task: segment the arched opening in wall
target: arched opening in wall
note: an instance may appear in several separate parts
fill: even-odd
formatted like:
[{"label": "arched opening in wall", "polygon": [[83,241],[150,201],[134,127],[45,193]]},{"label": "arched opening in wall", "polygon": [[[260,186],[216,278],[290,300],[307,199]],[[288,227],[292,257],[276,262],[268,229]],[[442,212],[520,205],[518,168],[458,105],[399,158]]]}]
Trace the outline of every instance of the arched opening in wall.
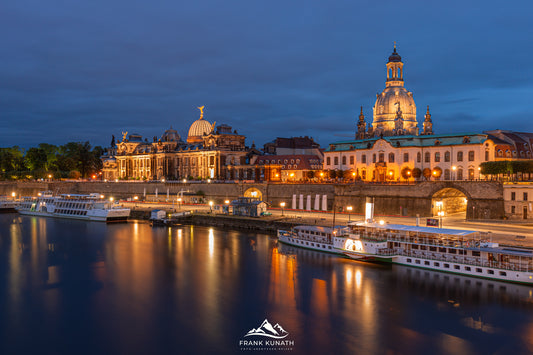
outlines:
[{"label": "arched opening in wall", "polygon": [[458,189],[452,188],[445,188],[436,192],[432,197],[432,215],[438,217],[451,217],[466,218],[466,213],[468,200],[466,195]]},{"label": "arched opening in wall", "polygon": [[262,200],[262,194],[260,190],[256,188],[248,188],[244,193],[244,197],[249,197],[256,198],[260,200]]}]

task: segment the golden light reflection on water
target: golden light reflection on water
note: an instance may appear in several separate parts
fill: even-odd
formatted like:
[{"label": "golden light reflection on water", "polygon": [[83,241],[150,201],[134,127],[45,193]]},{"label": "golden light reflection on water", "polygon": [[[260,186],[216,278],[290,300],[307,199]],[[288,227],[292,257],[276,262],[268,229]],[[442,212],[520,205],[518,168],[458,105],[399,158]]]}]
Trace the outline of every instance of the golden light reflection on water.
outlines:
[{"label": "golden light reflection on water", "polygon": [[214,233],[213,228],[210,228],[209,231],[208,236],[209,242],[209,254],[210,258],[212,258],[214,254],[215,243],[214,240]]}]

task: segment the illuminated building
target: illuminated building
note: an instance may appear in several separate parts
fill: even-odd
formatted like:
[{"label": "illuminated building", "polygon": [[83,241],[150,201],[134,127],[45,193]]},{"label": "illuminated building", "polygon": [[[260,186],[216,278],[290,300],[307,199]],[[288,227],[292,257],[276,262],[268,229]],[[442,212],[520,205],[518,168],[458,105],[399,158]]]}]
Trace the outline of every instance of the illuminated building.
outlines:
[{"label": "illuminated building", "polygon": [[171,128],[164,132],[160,138],[154,137],[151,143],[138,134],[128,134],[123,131],[123,138],[112,150],[109,155],[103,158],[103,174],[105,180],[124,179],[149,180],[214,179],[247,179],[254,180],[259,179],[261,175],[249,162],[254,156],[260,154],[254,147],[250,148],[245,146],[245,137],[240,135],[229,126],[224,124],[216,126],[203,119],[203,107],[202,105],[200,118],[190,126],[189,133],[185,143],[181,138],[177,131]]},{"label": "illuminated building", "polygon": [[420,134],[416,116],[416,107],[412,93],[404,89],[403,63],[395,47],[386,65],[387,72],[386,86],[382,93],[378,94],[373,109],[373,122],[367,126],[362,109],[356,125],[355,140],[331,143],[324,153],[324,170],[350,171],[359,180],[383,182],[392,181],[407,181],[416,179],[439,180],[469,180],[482,178],[480,164],[485,162],[508,159],[531,159],[533,140],[533,134],[504,131],[492,131],[481,133],[466,133],[436,135],[433,131],[433,123],[428,105],[424,118],[422,130]]}]

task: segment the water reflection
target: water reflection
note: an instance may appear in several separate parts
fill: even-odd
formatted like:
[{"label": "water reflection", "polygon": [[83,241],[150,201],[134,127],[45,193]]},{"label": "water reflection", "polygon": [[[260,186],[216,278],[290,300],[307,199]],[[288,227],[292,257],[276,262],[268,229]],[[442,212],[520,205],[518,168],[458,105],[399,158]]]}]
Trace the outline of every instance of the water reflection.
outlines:
[{"label": "water reflection", "polygon": [[2,353],[39,352],[44,343],[48,352],[79,353],[79,344],[85,344],[86,353],[234,353],[239,351],[238,342],[251,328],[256,327],[266,318],[283,326],[296,343],[292,353],[433,353],[437,347],[444,353],[511,352],[523,353],[532,350],[533,323],[530,314],[532,302],[531,288],[403,267],[361,263],[328,254],[281,245],[269,236],[212,228],[185,226],[152,228],[145,222],[115,225],[25,217],[15,220],[0,216],[0,349]]}]

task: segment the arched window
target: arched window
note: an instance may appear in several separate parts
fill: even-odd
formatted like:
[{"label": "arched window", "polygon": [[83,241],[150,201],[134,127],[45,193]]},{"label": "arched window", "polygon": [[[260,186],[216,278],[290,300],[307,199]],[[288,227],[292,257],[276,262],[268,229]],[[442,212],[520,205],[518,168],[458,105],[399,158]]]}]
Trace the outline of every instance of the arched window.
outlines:
[{"label": "arched window", "polygon": [[361,158],[362,163],[365,164],[367,163],[366,158],[366,154],[363,154]]},{"label": "arched window", "polygon": [[431,153],[427,152],[425,154],[425,159],[424,159],[426,163],[429,163],[430,161],[430,154]]},{"label": "arched window", "polygon": [[390,152],[392,153],[389,153],[388,162],[390,163],[394,163],[395,159],[395,157],[394,153]]},{"label": "arched window", "polygon": [[334,157],[334,164],[336,167],[339,163],[339,161],[338,157]]},{"label": "arched window", "polygon": [[346,165],[346,156],[343,156],[342,159],[342,164],[345,165]]},{"label": "arched window", "polygon": [[434,161],[436,162],[440,162],[440,152],[436,152],[434,156]]},{"label": "arched window", "polygon": [[451,155],[449,151],[446,151],[444,155],[444,161],[446,162],[450,162]]},{"label": "arched window", "polygon": [[468,161],[474,161],[475,157],[475,155],[474,151],[469,151],[468,154]]},{"label": "arched window", "polygon": [[326,157],[326,165],[330,166],[329,165],[331,164],[331,160],[330,157]]},{"label": "arched window", "polygon": [[461,151],[457,152],[457,161],[463,161],[463,153],[464,152]]},{"label": "arched window", "polygon": [[384,162],[384,153],[379,153],[379,162]]}]

